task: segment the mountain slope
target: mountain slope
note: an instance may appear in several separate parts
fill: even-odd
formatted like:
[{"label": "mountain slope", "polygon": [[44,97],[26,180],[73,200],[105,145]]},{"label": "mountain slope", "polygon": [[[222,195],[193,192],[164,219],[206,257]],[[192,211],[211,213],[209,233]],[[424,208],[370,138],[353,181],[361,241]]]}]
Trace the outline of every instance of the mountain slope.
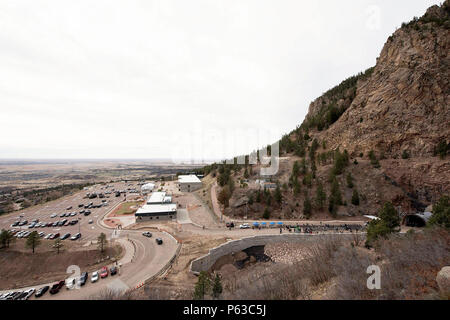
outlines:
[{"label": "mountain slope", "polygon": [[[387,41],[374,67],[346,80],[311,103],[303,124],[280,140],[280,148],[283,159],[280,164],[280,172],[271,180],[280,186],[280,191],[264,192],[258,191],[260,185],[255,183],[260,165],[232,166],[233,173],[219,165],[207,167],[205,173],[213,172],[218,175],[219,184],[227,189],[223,196],[232,194],[226,214],[237,217],[243,216],[261,218],[264,212],[271,218],[301,218],[308,217],[322,219],[327,216],[354,216],[364,214],[376,214],[384,201],[391,201],[403,212],[419,212],[443,195],[450,193],[450,162],[446,156],[450,148],[450,90],[449,83],[450,1],[446,0],[442,5],[429,8],[424,16],[403,24]],[[322,188],[326,198],[320,203],[316,200]],[[242,180],[247,178],[250,182],[243,184]]]}]

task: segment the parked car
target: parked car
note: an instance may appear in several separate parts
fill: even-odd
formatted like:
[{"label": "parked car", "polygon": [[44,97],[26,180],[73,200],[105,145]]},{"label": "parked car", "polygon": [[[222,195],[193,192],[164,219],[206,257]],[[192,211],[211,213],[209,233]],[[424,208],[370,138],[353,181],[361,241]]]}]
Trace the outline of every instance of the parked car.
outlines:
[{"label": "parked car", "polygon": [[76,240],[80,238],[81,238],[81,233],[79,233],[75,234],[75,235],[71,237],[71,240]]},{"label": "parked car", "polygon": [[91,218],[88,222],[88,224],[92,224],[93,222],[93,220]]},{"label": "parked car", "polygon": [[23,292],[24,291],[16,291],[18,292],[14,292],[10,297],[11,299],[8,300],[17,300],[22,296]]},{"label": "parked car", "polygon": [[72,206],[70,206],[65,209],[67,210],[71,210],[72,208]]},{"label": "parked car", "polygon": [[40,232],[38,233],[39,237],[44,237],[45,235],[45,233],[44,232]]},{"label": "parked car", "polygon": [[84,204],[79,204],[78,207],[80,208],[84,207]]},{"label": "parked car", "polygon": [[27,291],[21,291],[20,294],[16,295],[14,299],[15,300],[25,300],[26,294],[27,296]]},{"label": "parked car", "polygon": [[91,214],[91,211],[89,210],[85,210],[84,215],[87,216]]},{"label": "parked car", "polygon": [[30,231],[26,231],[22,236],[22,238],[26,238],[32,233]]},{"label": "parked car", "polygon": [[70,237],[71,234],[69,233],[67,233],[60,237],[61,240],[64,240]]},{"label": "parked car", "polygon": [[239,228],[242,229],[250,229],[251,228],[249,224],[241,224]]},{"label": "parked car", "polygon": [[105,265],[100,271],[100,277],[102,278],[106,278],[108,275],[109,274],[108,269]]},{"label": "parked car", "polygon": [[66,289],[70,290],[68,289],[73,289],[75,287],[76,283],[76,279],[74,278],[69,278],[65,280]]},{"label": "parked car", "polygon": [[25,296],[21,298],[23,299],[21,300],[28,300],[35,292],[35,288],[32,288],[25,291]]},{"label": "parked car", "polygon": [[234,228],[235,226],[233,222],[227,222],[226,225],[227,228]]},{"label": "parked car", "polygon": [[117,274],[117,267],[114,266],[110,268],[110,272],[111,276],[115,276],[113,275]]},{"label": "parked car", "polygon": [[43,238],[46,239],[52,239],[53,233],[50,233],[48,234]]},{"label": "parked car", "polygon": [[10,226],[14,227],[18,226],[20,222],[21,221],[16,221]]},{"label": "parked car", "polygon": [[36,224],[37,223],[32,222],[34,223],[30,223],[28,226],[28,228],[34,228]]},{"label": "parked car", "polygon": [[88,278],[88,274],[87,272],[83,272],[78,280],[78,285],[80,286],[84,286]]},{"label": "parked car", "polygon": [[55,235],[54,233],[50,239],[52,239],[52,240],[57,238],[60,237],[60,233],[55,233]]},{"label": "parked car", "polygon": [[157,244],[160,245],[164,244],[163,243],[163,240],[161,238],[157,238],[155,239]]},{"label": "parked car", "polygon": [[36,291],[35,296],[36,297],[41,297],[43,295],[48,291],[50,287],[49,286],[46,286],[42,287]]},{"label": "parked car", "polygon": [[150,232],[145,232],[144,231],[143,236],[150,237],[148,238],[152,237],[152,233]]},{"label": "parked car", "polygon": [[65,285],[65,281],[63,280],[60,281],[54,284],[53,285],[50,290],[50,294],[57,294],[61,288]]},{"label": "parked car", "polygon": [[66,213],[62,213],[61,215],[60,213],[60,217],[65,217],[66,215]]},{"label": "parked car", "polygon": [[29,222],[26,220],[24,220],[20,222],[19,225],[19,226],[23,226],[27,224]]},{"label": "parked car", "polygon": [[50,218],[54,218],[58,215],[55,213],[54,213],[50,216]]},{"label": "parked car", "polygon": [[93,283],[97,281],[98,281],[99,277],[99,273],[96,271],[92,273],[91,278],[91,283]]},{"label": "parked car", "polygon": [[31,221],[34,223],[38,223],[39,221],[39,219],[35,219]]}]

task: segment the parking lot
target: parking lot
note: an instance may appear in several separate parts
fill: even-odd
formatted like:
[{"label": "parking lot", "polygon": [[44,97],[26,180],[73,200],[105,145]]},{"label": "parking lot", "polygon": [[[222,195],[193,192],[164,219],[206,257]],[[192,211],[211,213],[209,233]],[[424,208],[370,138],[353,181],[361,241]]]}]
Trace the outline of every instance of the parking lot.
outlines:
[{"label": "parking lot", "polygon": [[[16,236],[20,231],[29,232],[36,231],[44,235],[41,237],[45,240],[50,234],[62,236],[66,234],[70,234],[69,239],[78,233],[82,233],[80,240],[87,241],[91,241],[96,240],[100,232],[96,221],[116,205],[125,199],[127,195],[134,195],[127,192],[123,193],[116,197],[115,191],[127,191],[128,188],[135,188],[135,184],[122,183],[109,184],[104,186],[100,185],[93,186],[87,190],[83,190],[73,195],[67,196],[49,203],[15,212],[0,218],[0,229],[15,230]],[[87,193],[104,194],[103,198],[98,197],[90,199],[85,197]],[[26,223],[21,226],[11,226],[17,222]],[[33,221],[37,221],[37,226],[30,227]]]},{"label": "parking lot", "polygon": [[[176,250],[178,245],[175,239],[163,232],[154,232],[152,237],[145,237],[141,231],[107,229],[100,221],[110,211],[122,201],[136,196],[136,192],[130,192],[138,187],[136,183],[122,183],[103,185],[97,185],[90,188],[48,203],[19,211],[0,218],[0,229],[15,230],[15,234],[36,231],[41,234],[42,241],[55,241],[49,238],[49,234],[57,234],[63,241],[73,241],[87,246],[96,241],[101,232],[105,233],[109,241],[113,238],[121,243],[125,250],[124,256],[117,264],[117,274],[111,275],[110,271],[104,279],[100,275],[97,281],[91,282],[92,272],[90,272],[84,285],[80,289],[66,290],[66,285],[61,282],[58,293],[50,294],[50,289],[57,281],[50,283],[21,288],[14,290],[3,290],[0,294],[0,299],[85,299],[100,292],[106,288],[123,290],[132,288],[153,274],[157,273],[172,257]],[[40,297],[35,297],[36,291],[46,286],[50,288]],[[89,193],[103,193],[104,197],[90,198],[85,196]],[[26,220],[26,224],[12,227],[13,222]],[[78,239],[71,240],[78,232],[82,236]],[[161,238],[164,242],[158,245],[156,238]],[[125,191],[116,197],[116,190]],[[36,225],[30,228],[30,224],[34,220]],[[85,215],[86,210],[90,210],[90,214]],[[108,269],[116,265],[107,265]],[[71,221],[79,221],[71,225]],[[65,239],[64,234],[70,234]],[[59,222],[59,226],[54,224]],[[104,203],[98,207],[95,206]]]}]

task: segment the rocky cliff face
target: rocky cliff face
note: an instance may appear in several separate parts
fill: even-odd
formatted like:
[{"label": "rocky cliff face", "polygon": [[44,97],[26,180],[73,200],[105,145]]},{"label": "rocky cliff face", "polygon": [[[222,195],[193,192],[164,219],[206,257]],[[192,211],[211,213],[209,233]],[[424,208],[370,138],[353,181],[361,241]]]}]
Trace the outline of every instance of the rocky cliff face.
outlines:
[{"label": "rocky cliff face", "polygon": [[[404,24],[387,41],[374,67],[346,80],[311,103],[308,114],[301,126],[280,140],[280,150],[285,161],[281,161],[279,173],[271,179],[282,187],[282,201],[275,205],[268,195],[261,198],[256,186],[241,187],[235,191],[225,214],[237,217],[262,217],[262,213],[268,210],[271,218],[286,219],[304,218],[307,214],[314,219],[324,219],[330,216],[350,217],[367,214],[376,214],[386,200],[391,202],[405,214],[421,211],[444,195],[450,194],[450,131],[450,59],[448,55],[450,38],[450,0],[439,6],[432,6],[423,17]],[[342,196],[337,213],[329,203],[336,198],[332,195],[336,190],[336,183]],[[314,205],[320,186],[326,194],[326,206]],[[339,155],[336,150],[345,156],[347,163],[343,170],[336,171]],[[236,185],[247,176],[236,170],[234,177]],[[352,198],[357,189],[359,196],[359,203]],[[294,174],[293,168],[300,165],[301,170]],[[310,210],[305,210],[309,201],[312,205]],[[436,155],[436,150],[440,150],[441,157]],[[250,176],[250,182],[258,178]],[[348,183],[350,175],[353,184]]]},{"label": "rocky cliff face", "polygon": [[[354,86],[346,90],[342,96],[338,96],[336,104],[338,108],[348,105],[341,117],[326,130],[315,134],[316,137],[326,141],[331,148],[347,149],[352,154],[366,153],[372,150],[387,157],[400,157],[405,150],[413,157],[432,156],[434,148],[440,139],[450,137],[450,113],[449,74],[450,59],[447,53],[450,51],[449,0],[442,7],[432,6],[421,19],[415,20],[399,29],[389,38],[382,51],[375,67],[367,77],[359,77]],[[319,98],[310,105],[307,119],[311,119],[319,113],[322,106],[331,100],[325,96]]]}]

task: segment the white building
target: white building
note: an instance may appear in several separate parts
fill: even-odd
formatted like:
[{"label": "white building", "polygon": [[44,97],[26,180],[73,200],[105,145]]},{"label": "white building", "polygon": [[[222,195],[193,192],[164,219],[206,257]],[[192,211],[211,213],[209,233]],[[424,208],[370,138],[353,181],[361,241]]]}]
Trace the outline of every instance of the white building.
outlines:
[{"label": "white building", "polygon": [[171,220],[176,219],[177,209],[177,205],[171,203],[169,204],[155,204],[145,205],[138,209],[135,214],[136,218],[136,222],[146,221],[150,221]]},{"label": "white building", "polygon": [[145,205],[138,209],[135,214],[136,222],[150,221],[171,220],[176,219],[177,209],[177,205],[172,202],[172,197],[167,195],[166,192],[153,192],[148,198]]},{"label": "white building", "polygon": [[158,204],[172,203],[172,197],[167,195],[166,192],[155,192],[151,194],[151,195],[148,199],[146,203],[148,204],[146,205]]},{"label": "white building", "polygon": [[178,181],[179,191],[185,192],[189,192],[197,190],[201,188],[202,188],[202,183],[200,179],[195,175],[182,175],[178,176]]},{"label": "white building", "polygon": [[147,193],[152,192],[155,187],[155,184],[151,183],[147,183],[147,184],[142,185],[141,189],[142,193],[146,194]]}]

